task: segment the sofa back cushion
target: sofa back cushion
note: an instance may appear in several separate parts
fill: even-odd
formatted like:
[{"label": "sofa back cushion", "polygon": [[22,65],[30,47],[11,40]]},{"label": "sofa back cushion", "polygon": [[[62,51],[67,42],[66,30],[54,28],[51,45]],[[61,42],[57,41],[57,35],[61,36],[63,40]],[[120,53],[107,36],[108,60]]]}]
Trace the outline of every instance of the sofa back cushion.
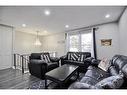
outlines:
[{"label": "sofa back cushion", "polygon": [[91,57],[91,53],[87,52],[68,52],[67,55],[67,59],[70,60],[76,61],[83,62],[85,58],[90,57]]},{"label": "sofa back cushion", "polygon": [[112,76],[118,75],[119,73],[117,69],[116,70],[115,66],[110,66],[109,69],[109,74]]},{"label": "sofa back cushion", "polygon": [[123,66],[125,67],[122,68],[122,71],[125,77],[127,78],[127,64]]},{"label": "sofa back cushion", "polygon": [[127,56],[119,55],[115,55],[112,59],[112,66],[113,64],[116,68],[116,69],[120,71],[125,64],[127,64]]},{"label": "sofa back cushion", "polygon": [[33,59],[41,59],[41,54],[43,53],[32,53],[30,56],[30,60]]}]

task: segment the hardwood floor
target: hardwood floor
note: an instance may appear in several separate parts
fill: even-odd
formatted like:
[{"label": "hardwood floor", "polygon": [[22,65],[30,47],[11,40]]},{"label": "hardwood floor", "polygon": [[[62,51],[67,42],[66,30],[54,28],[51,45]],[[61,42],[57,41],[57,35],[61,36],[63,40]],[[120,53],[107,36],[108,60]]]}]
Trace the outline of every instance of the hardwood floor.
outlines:
[{"label": "hardwood floor", "polygon": [[28,73],[22,74],[23,73],[19,70],[17,70],[10,68],[8,69],[0,70],[0,89],[25,89],[29,88],[29,86],[35,82],[42,80],[33,76]]}]

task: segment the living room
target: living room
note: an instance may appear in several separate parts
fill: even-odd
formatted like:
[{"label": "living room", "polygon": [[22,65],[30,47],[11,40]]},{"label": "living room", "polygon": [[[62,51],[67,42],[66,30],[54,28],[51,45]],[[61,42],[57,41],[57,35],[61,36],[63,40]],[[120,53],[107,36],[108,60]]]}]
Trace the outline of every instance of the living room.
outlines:
[{"label": "living room", "polygon": [[[118,61],[120,60],[119,65],[113,61],[113,65],[117,67],[117,66],[121,65],[121,60],[125,60],[125,61],[122,61],[122,67],[117,71],[124,73],[123,75],[126,79],[126,60],[127,60],[126,53],[126,47],[127,47],[125,42],[127,38],[126,39],[127,32],[126,34],[127,16],[127,10],[126,6],[1,6],[0,9],[0,47],[0,57],[1,55],[0,64],[1,62],[0,69],[0,84],[1,84],[0,88],[3,89],[48,89],[43,85],[47,85],[47,81],[51,80],[57,83],[51,84],[49,89],[54,88],[54,84],[58,90],[63,88],[66,89],[100,89],[96,86],[90,85],[86,83],[82,86],[82,82],[79,84],[80,80],[85,81],[90,80],[90,79],[82,80],[86,74],[90,75],[91,65],[95,65],[105,61],[104,59],[110,63],[109,60],[113,60]],[[79,53],[77,59],[74,58],[73,61],[80,60],[81,65],[66,65],[67,61],[63,60],[63,56],[67,55],[69,60],[69,51],[75,54],[70,54],[70,56]],[[46,71],[46,73],[44,69],[39,70],[39,68],[44,66],[39,65],[39,67],[37,66],[35,61],[39,64],[46,64],[48,62],[42,62],[47,60],[50,58],[50,62],[55,60],[59,64],[56,67],[52,65],[50,70]],[[31,61],[33,57],[30,53],[47,53],[48,51],[49,57],[40,55],[41,59],[48,59],[39,61],[37,60]],[[126,84],[122,88],[123,83],[126,83],[124,79],[124,82],[120,81],[121,85],[114,86],[108,87],[107,84],[105,88],[119,89],[123,88],[126,89]],[[66,84],[61,79],[60,85],[56,85],[60,83],[55,79],[51,78],[51,75],[61,78],[61,77],[66,76],[65,80],[67,81]],[[99,73],[99,78],[102,77],[104,78],[98,81],[101,81],[107,77],[106,73],[101,70]],[[37,80],[29,84],[28,83],[30,79],[25,77],[29,74],[33,76],[30,80]],[[77,75],[76,80],[70,81],[73,75]],[[86,63],[88,66],[82,68],[82,62]],[[17,73],[15,73],[14,69],[15,70],[22,73],[23,77]],[[71,68],[69,72],[69,74],[66,72],[67,68]],[[86,58],[81,59],[83,54],[85,55]],[[50,57],[58,57],[55,59],[51,59]],[[115,75],[112,76],[114,81],[116,77],[114,78]],[[11,66],[13,68],[13,71],[10,70]],[[13,85],[17,80],[17,84]],[[86,51],[88,54],[84,54]],[[23,83],[27,80],[28,82]],[[95,70],[91,72],[96,72]],[[16,74],[16,76],[11,74]],[[62,88],[60,87],[62,83]],[[67,73],[67,75],[63,74]],[[95,80],[91,80],[92,82]],[[9,81],[13,81],[12,83]],[[27,86],[24,84],[28,84]],[[42,71],[44,74],[43,76]]]}]

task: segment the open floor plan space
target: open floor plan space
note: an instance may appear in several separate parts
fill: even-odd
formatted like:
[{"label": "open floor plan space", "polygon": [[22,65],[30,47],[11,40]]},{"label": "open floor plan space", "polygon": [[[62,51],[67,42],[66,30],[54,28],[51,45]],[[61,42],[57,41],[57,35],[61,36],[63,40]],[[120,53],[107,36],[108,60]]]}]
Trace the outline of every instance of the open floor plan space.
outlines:
[{"label": "open floor plan space", "polygon": [[69,89],[67,90],[76,89],[127,89],[127,43],[126,45],[127,37],[127,6],[0,6],[0,89],[50,89]]}]

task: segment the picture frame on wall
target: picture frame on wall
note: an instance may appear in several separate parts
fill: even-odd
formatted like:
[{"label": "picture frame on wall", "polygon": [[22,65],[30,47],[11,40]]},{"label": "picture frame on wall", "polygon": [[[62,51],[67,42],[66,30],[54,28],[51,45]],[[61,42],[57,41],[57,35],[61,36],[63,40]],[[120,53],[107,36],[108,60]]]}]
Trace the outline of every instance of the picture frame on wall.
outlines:
[{"label": "picture frame on wall", "polygon": [[101,46],[111,46],[112,44],[112,39],[101,39]]}]

